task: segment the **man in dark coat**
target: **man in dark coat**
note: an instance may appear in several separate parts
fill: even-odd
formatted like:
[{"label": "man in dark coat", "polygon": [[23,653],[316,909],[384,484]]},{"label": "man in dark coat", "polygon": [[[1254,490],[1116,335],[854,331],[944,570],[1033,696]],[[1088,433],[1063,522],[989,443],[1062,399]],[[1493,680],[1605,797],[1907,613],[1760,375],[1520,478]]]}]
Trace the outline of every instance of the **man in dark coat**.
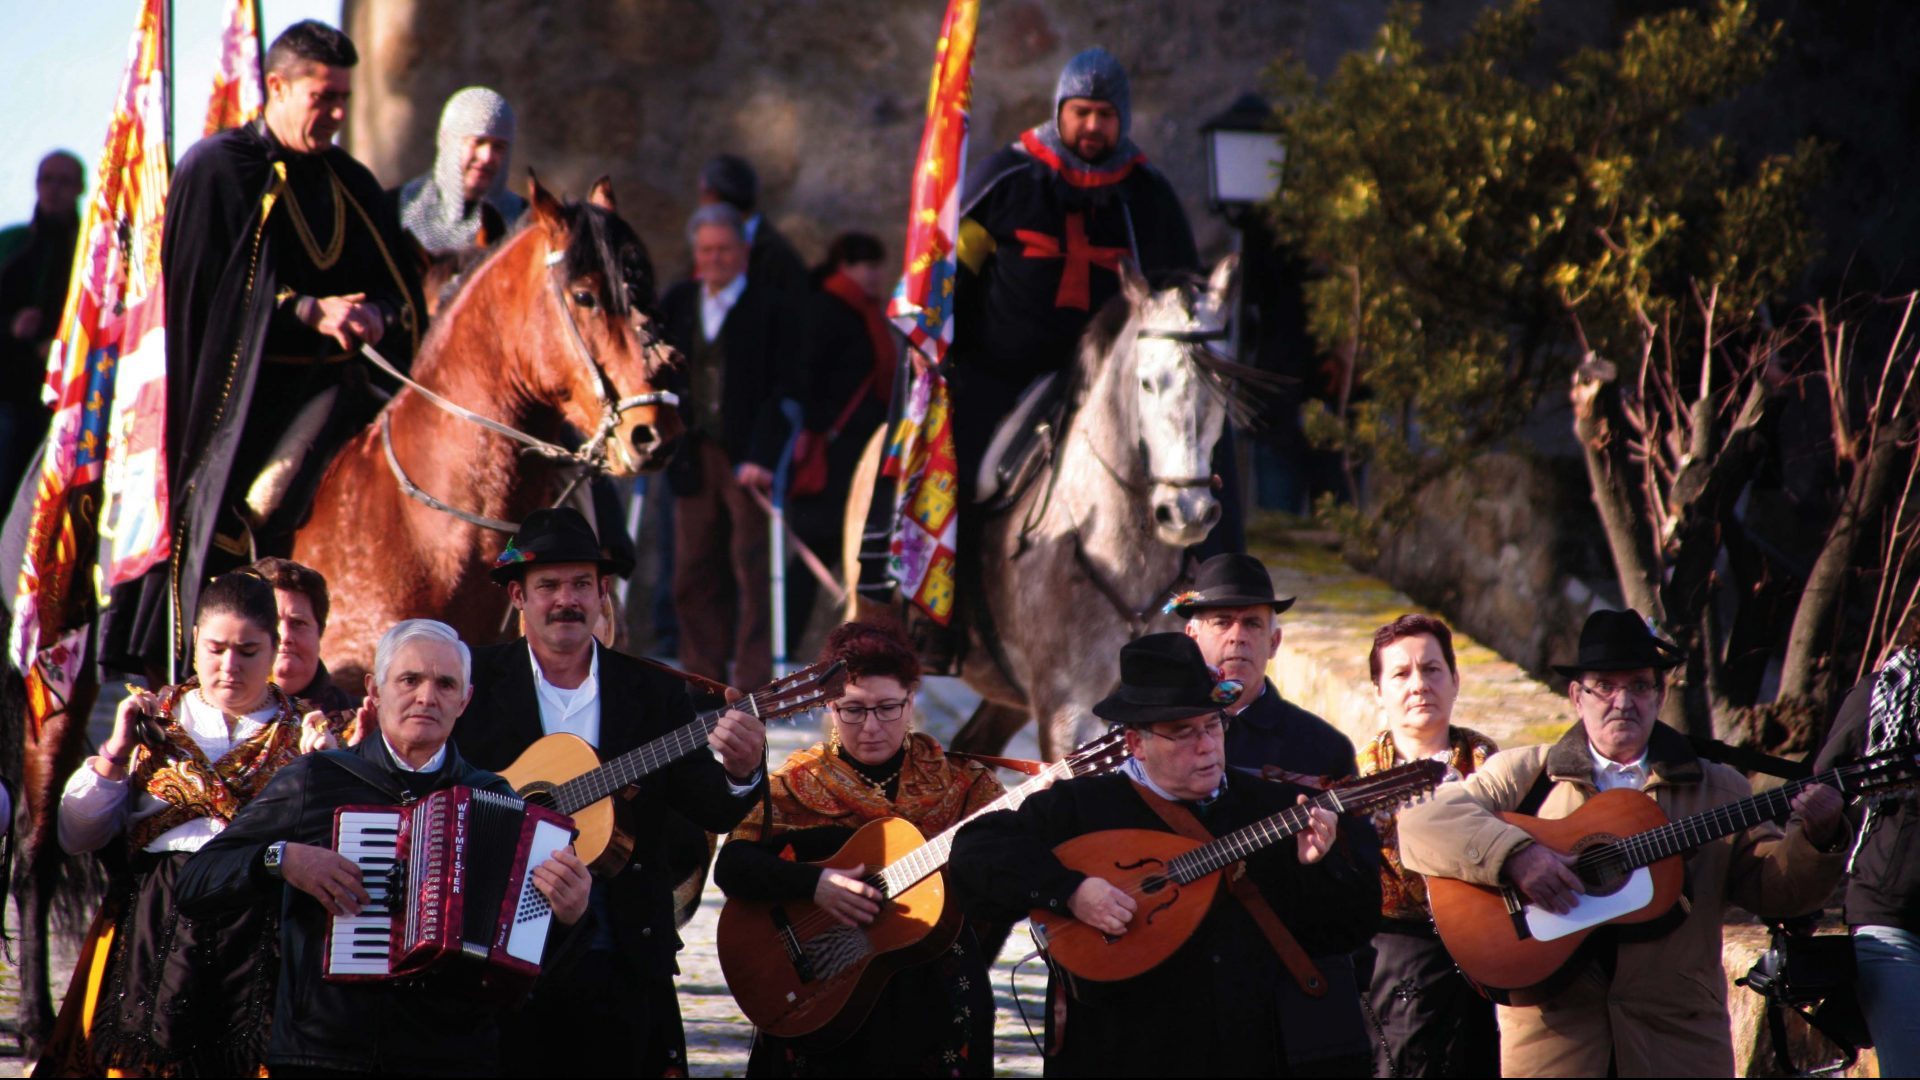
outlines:
[{"label": "man in dark coat", "polygon": [[[1290,973],[1242,897],[1221,895],[1191,938],[1159,966],[1131,979],[1101,983],[1069,977],[1053,967],[1046,1014],[1048,1076],[1116,1076],[1365,1075],[1368,1043],[1360,1023],[1355,975],[1344,953],[1367,941],[1377,925],[1380,896],[1372,829],[1358,818],[1337,826],[1333,814],[1315,808],[1310,829],[1247,857],[1245,876],[1327,981],[1325,996],[1309,997]],[[1077,835],[1116,829],[1173,831],[1163,813],[1186,814],[1217,838],[1293,806],[1304,790],[1226,768],[1222,730],[1228,726],[1213,696],[1219,688],[1191,640],[1177,634],[1154,634],[1122,648],[1120,688],[1093,709],[1103,719],[1126,725],[1131,758],[1118,773],[1061,781],[1017,809],[986,815],[963,827],[952,848],[951,870],[958,900],[971,917],[1009,921],[1036,909],[1072,917],[1108,935],[1122,937],[1151,905],[1102,879],[1066,867],[1052,849]]]},{"label": "man in dark coat", "polygon": [[1057,81],[1053,116],[969,172],[962,200],[951,385],[961,482],[968,491],[992,431],[1034,378],[1069,367],[1087,322],[1119,291],[1118,262],[1127,258],[1157,287],[1180,272],[1198,272],[1199,259],[1190,227],[1170,184],[1130,139],[1130,89],[1125,71],[1106,50],[1093,47],[1070,60]]},{"label": "man in dark coat", "polygon": [[30,223],[0,230],[0,499],[10,499],[50,421],[51,412],[42,399],[48,352],[64,307],[79,230],[78,200],[84,188],[84,169],[79,159],[67,151],[55,151],[41,159],[36,173],[36,206]]},{"label": "man in dark coat", "polygon": [[[539,984],[526,1008],[510,1019],[504,1033],[502,1068],[509,1074],[564,1077],[669,1075],[686,1069],[685,1042],[673,981],[679,943],[674,922],[667,821],[683,816],[709,832],[726,833],[739,823],[763,791],[764,730],[757,719],[729,711],[706,740],[713,752],[698,751],[663,768],[629,791],[622,814],[635,827],[632,860],[594,879],[592,901],[599,923],[582,960]],[[541,737],[565,732],[583,739],[606,761],[692,723],[695,714],[685,685],[669,675],[597,644],[589,628],[610,580],[595,534],[582,515],[570,508],[538,511],[527,519],[492,573],[521,614],[527,637],[475,652],[475,698],[462,720],[457,740],[462,753],[481,767],[505,769]],[[571,1034],[563,1042],[552,1037],[563,1028]]]},{"label": "man in dark coat", "polygon": [[698,196],[703,204],[723,202],[733,207],[742,218],[744,234],[749,245],[747,273],[751,280],[797,300],[808,291],[808,276],[804,262],[790,241],[770,222],[759,208],[759,178],[751,163],[735,154],[720,154],[709,160],[702,169]]},{"label": "man in dark coat", "polygon": [[[183,156],[170,186],[161,261],[167,308],[167,444],[173,560],[115,596],[102,657],[110,666],[135,671],[165,663],[171,634],[176,656],[187,656],[182,625],[170,625],[169,591],[176,611],[192,612],[200,581],[262,555],[285,554],[331,451],[372,417],[378,403],[366,388],[366,362],[356,355],[361,343],[374,344],[396,364],[408,364],[424,324],[391,202],[371,173],[331,141],[344,116],[356,51],[343,33],[310,19],[287,28],[265,57],[267,100],[262,120],[203,139]],[[302,408],[336,387],[324,431],[269,515],[248,504],[249,489]]]},{"label": "man in dark coat", "polygon": [[1177,596],[1171,606],[1174,613],[1187,619],[1186,634],[1197,642],[1206,661],[1238,686],[1238,696],[1226,711],[1235,720],[1225,742],[1229,765],[1258,772],[1269,765],[1316,783],[1347,778],[1357,774],[1356,754],[1351,741],[1327,721],[1283,698],[1265,672],[1283,637],[1277,617],[1294,605],[1294,598],[1276,598],[1268,571],[1258,559],[1240,554],[1222,554],[1206,560],[1197,570],[1194,588]]},{"label": "man in dark coat", "polygon": [[[191,917],[212,915],[266,900],[281,906],[280,967],[267,1064],[276,1076],[351,1073],[466,1076],[502,1073],[498,1049],[503,1002],[474,995],[471,971],[444,970],[405,980],[334,982],[322,979],[331,916],[358,914],[370,900],[359,866],[333,850],[334,810],[347,805],[405,805],[422,796],[459,785],[511,795],[505,779],[469,764],[447,740],[470,695],[467,648],[447,625],[424,619],[397,623],[378,644],[369,689],[380,725],[353,749],[307,754],[290,764],[180,871],[175,902]],[[570,849],[563,849],[531,872],[531,879],[555,911],[544,958],[548,970],[564,967],[592,926],[587,919],[590,874]]]},{"label": "man in dark coat", "polygon": [[781,404],[800,395],[804,331],[791,299],[748,272],[748,247],[741,217],[730,204],[717,201],[698,208],[689,221],[688,236],[696,260],[696,279],[676,284],[663,298],[664,336],[686,359],[681,411],[690,431],[668,472],[675,496],[674,597],[681,630],[680,663],[693,674],[746,687],[758,686],[771,678],[768,518],[751,493],[770,494],[774,469],[792,428]]}]

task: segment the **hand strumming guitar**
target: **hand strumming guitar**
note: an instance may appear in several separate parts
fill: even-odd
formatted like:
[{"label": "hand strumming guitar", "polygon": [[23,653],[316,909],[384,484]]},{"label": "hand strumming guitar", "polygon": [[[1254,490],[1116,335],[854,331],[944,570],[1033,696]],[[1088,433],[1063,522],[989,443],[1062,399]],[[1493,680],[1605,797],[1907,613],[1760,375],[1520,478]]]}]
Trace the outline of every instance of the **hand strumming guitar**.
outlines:
[{"label": "hand strumming guitar", "polygon": [[1076,919],[1106,934],[1117,935],[1124,933],[1137,907],[1136,901],[1125,892],[1103,879],[1089,876],[1076,889],[1068,901],[1068,908]]},{"label": "hand strumming guitar", "polygon": [[1530,843],[1508,857],[1501,872],[1531,902],[1553,914],[1566,914],[1577,901],[1577,896],[1585,892],[1584,885],[1573,869],[1575,859],[1537,843]]},{"label": "hand strumming guitar", "polygon": [[863,881],[866,869],[864,864],[845,869],[823,869],[816,885],[814,902],[843,924],[856,927],[871,924],[879,913],[882,897],[879,891]]}]

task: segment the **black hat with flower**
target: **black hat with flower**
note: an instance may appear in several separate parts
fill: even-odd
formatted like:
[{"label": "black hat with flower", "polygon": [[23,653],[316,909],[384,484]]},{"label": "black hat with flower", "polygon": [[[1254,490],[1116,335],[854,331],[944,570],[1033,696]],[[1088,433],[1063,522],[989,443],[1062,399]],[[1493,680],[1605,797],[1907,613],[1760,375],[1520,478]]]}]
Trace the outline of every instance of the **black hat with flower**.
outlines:
[{"label": "black hat with flower", "polygon": [[490,569],[490,575],[496,584],[502,585],[521,579],[527,569],[533,566],[572,563],[594,563],[603,574],[613,571],[614,562],[604,557],[594,530],[581,513],[570,506],[538,510],[528,516]]},{"label": "black hat with flower", "polygon": [[1238,680],[1222,679],[1205,661],[1196,642],[1183,633],[1148,634],[1122,647],[1120,656],[1121,682],[1112,693],[1092,707],[1094,714],[1116,725],[1139,726],[1185,719],[1222,710],[1236,700],[1244,687]]}]

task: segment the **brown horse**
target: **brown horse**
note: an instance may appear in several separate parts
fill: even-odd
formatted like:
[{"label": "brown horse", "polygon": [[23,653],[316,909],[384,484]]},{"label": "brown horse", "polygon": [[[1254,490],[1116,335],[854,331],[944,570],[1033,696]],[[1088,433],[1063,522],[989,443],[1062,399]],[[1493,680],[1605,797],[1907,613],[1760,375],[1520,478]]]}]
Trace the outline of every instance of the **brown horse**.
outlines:
[{"label": "brown horse", "polygon": [[[643,244],[616,215],[610,189],[603,179],[585,205],[562,206],[534,182],[526,221],[466,278],[433,324],[411,372],[423,388],[549,444],[576,432],[605,433],[606,470],[620,477],[663,465],[683,428],[676,412],[661,402],[618,408],[625,401],[653,396],[654,384],[679,358],[652,334],[653,274]],[[320,485],[311,518],[296,536],[293,557],[327,576],[335,610],[322,646],[326,663],[345,678],[369,665],[377,637],[400,618],[440,617],[474,644],[495,641],[506,613],[507,597],[486,575],[509,536],[468,517],[511,523],[556,500],[575,468],[528,452],[525,445],[442,408],[411,387],[395,396],[371,426],[343,447]],[[439,509],[404,489],[401,476],[417,490],[462,514]]]}]

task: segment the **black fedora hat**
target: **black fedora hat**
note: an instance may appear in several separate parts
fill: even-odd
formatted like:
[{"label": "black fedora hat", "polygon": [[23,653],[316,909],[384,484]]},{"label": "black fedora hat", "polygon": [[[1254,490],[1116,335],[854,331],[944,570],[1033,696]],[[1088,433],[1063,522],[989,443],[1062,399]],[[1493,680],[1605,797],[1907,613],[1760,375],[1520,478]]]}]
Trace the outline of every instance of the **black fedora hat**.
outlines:
[{"label": "black fedora hat", "polygon": [[1135,726],[1185,719],[1224,708],[1237,698],[1242,688],[1236,680],[1218,680],[1204,660],[1197,644],[1183,633],[1159,633],[1147,635],[1123,646],[1120,655],[1121,680],[1117,689],[1092,707],[1095,715],[1112,723]]},{"label": "black fedora hat", "polygon": [[1198,569],[1193,588],[1178,594],[1169,601],[1164,610],[1188,618],[1196,611],[1211,608],[1233,608],[1269,605],[1277,614],[1288,610],[1295,602],[1294,598],[1276,598],[1269,572],[1259,560],[1248,555],[1227,553],[1215,556],[1202,563]]},{"label": "black fedora hat", "polygon": [[493,565],[489,573],[495,583],[503,585],[521,578],[530,566],[570,563],[595,563],[603,574],[613,569],[612,561],[604,558],[597,538],[591,526],[579,511],[565,506],[538,510],[528,516]]},{"label": "black fedora hat", "polygon": [[1577,658],[1573,664],[1552,664],[1553,670],[1570,679],[1576,679],[1584,672],[1624,671],[1646,669],[1665,670],[1685,663],[1685,652],[1678,647],[1657,637],[1639,613],[1632,609],[1621,611],[1603,609],[1592,613],[1585,622],[1580,637]]}]

